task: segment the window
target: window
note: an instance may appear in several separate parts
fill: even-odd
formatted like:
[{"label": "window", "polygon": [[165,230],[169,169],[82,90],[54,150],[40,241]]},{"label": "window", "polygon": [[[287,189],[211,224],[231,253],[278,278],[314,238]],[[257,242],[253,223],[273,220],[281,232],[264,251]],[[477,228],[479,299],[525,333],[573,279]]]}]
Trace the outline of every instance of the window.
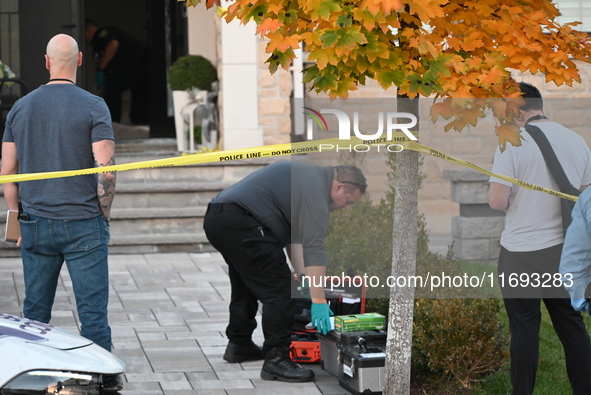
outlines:
[{"label": "window", "polygon": [[558,19],[558,22],[562,24],[577,21],[583,24],[576,26],[577,30],[585,31],[591,33],[591,0],[553,0],[554,3],[562,14]]}]

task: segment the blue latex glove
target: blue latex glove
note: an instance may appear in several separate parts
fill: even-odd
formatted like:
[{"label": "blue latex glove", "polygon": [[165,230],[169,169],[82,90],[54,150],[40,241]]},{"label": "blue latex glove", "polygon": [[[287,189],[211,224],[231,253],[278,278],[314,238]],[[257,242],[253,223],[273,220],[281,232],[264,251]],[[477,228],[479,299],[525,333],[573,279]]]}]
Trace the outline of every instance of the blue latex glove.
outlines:
[{"label": "blue latex glove", "polygon": [[98,89],[99,89],[103,86],[106,81],[106,77],[104,71],[102,70],[97,70],[95,77],[95,81]]},{"label": "blue latex glove", "polygon": [[334,315],[330,309],[329,305],[326,303],[321,304],[317,303],[312,303],[311,314],[311,320],[312,326],[316,328],[319,333],[323,334],[327,334],[331,330],[330,317],[332,315]]}]

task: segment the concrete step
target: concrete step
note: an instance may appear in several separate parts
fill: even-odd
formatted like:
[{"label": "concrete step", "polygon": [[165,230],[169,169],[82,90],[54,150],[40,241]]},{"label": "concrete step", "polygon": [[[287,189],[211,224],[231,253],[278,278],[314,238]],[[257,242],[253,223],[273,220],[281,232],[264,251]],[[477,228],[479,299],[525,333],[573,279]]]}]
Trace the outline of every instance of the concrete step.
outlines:
[{"label": "concrete step", "polygon": [[[145,183],[174,180],[178,181],[201,182],[209,182],[236,181],[242,178],[270,162],[261,160],[256,161],[252,160],[244,160],[241,164],[236,163],[222,162],[177,166],[164,166],[122,171],[117,173],[117,184],[138,182]],[[142,162],[154,160],[141,157],[137,157],[135,161],[132,157],[117,158],[117,164],[132,163],[138,163],[139,166],[144,165]],[[178,156],[163,158],[161,159],[172,159]]]},{"label": "concrete step", "polygon": [[211,252],[215,251],[208,241],[203,231],[191,233],[168,234],[148,235],[131,235],[112,238],[110,243],[109,252],[115,254],[127,254],[146,253],[169,252]]},{"label": "concrete step", "polygon": [[178,155],[176,139],[172,138],[124,138],[127,136],[118,136],[116,133],[116,157],[127,156],[132,156],[136,155],[141,156],[145,156],[149,155],[152,157],[161,156]]},{"label": "concrete step", "polygon": [[165,182],[161,181],[153,182],[118,182],[115,198],[113,204],[113,209],[136,208],[142,208],[147,209],[163,207],[176,208],[183,208],[205,206],[217,193],[231,184],[231,182],[220,182],[178,181],[175,179]]}]

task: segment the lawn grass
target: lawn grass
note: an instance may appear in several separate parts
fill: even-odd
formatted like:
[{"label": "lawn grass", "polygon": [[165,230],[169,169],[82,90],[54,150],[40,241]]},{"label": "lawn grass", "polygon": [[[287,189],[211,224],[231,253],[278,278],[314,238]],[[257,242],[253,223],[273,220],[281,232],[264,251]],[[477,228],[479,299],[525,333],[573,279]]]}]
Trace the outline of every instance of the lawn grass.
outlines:
[{"label": "lawn grass", "polygon": [[[539,395],[567,394],[572,392],[566,371],[563,348],[554,330],[547,310],[542,301],[542,321],[540,333],[540,357],[534,394]],[[509,369],[510,360],[509,359],[500,371],[486,377],[480,382],[474,385],[474,395],[502,395],[511,393],[511,385]],[[496,272],[496,265],[472,263],[457,261],[463,271],[471,275],[478,275],[484,272],[488,273],[492,271]],[[509,329],[508,318],[503,308],[500,313],[501,320],[508,333]],[[587,328],[591,328],[591,320],[588,314],[584,314]],[[501,298],[498,303],[502,303]]]}]

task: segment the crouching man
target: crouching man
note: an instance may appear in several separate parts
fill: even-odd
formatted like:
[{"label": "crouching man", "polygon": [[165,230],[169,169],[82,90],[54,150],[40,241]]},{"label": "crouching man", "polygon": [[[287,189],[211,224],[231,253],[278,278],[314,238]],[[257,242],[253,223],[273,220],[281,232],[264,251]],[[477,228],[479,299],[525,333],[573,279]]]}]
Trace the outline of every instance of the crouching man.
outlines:
[{"label": "crouching man", "polygon": [[[314,379],[314,371],[296,365],[290,358],[291,335],[295,316],[295,301],[291,296],[291,271],[287,263],[284,248],[291,243],[302,245],[304,268],[295,267],[298,273],[317,279],[324,276],[326,263],[325,240],[330,211],[349,207],[362,196],[366,188],[366,179],[358,168],[351,166],[322,167],[303,163],[285,161],[271,164],[257,171],[221,192],[209,204],[204,223],[204,230],[210,242],[223,256],[228,265],[232,292],[229,310],[230,316],[226,332],[229,342],[223,357],[227,362],[236,363],[249,360],[265,359],[261,373],[261,379],[295,382],[306,382]],[[319,332],[326,333],[330,330],[330,311],[324,293],[319,281],[313,281],[310,291],[312,302],[312,322]],[[262,302],[262,326],[265,340],[262,349],[253,342],[251,336],[257,325],[255,318],[258,307],[258,301]]]}]

